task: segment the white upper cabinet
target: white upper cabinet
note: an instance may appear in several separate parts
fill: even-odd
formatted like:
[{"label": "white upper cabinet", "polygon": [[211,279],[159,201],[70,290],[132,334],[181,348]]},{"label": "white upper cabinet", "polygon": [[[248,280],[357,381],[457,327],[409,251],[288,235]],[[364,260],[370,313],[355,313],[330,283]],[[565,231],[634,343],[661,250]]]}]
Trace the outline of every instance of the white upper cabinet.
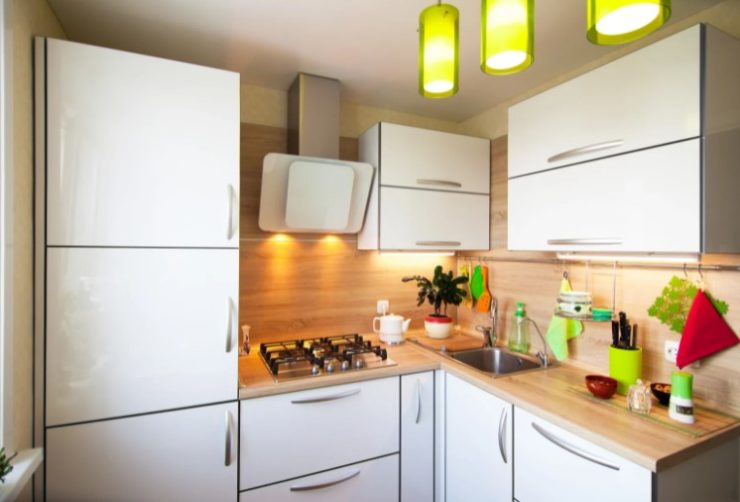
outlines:
[{"label": "white upper cabinet", "polygon": [[237,399],[238,375],[238,250],[190,249],[48,248],[47,252],[46,361],[46,425],[50,426],[115,417]]},{"label": "white upper cabinet", "polygon": [[509,178],[588,160],[696,137],[701,134],[701,30],[699,25],[644,48],[515,105],[509,109]]},{"label": "white upper cabinet", "polygon": [[648,252],[653,251],[695,253],[700,252],[701,205],[699,188],[701,181],[700,165],[701,139],[695,139],[667,146],[599,160],[509,180],[508,248],[519,250],[571,250],[597,252],[619,251]]},{"label": "white upper cabinet", "polygon": [[47,245],[210,247],[237,247],[239,234],[239,75],[230,72],[48,38],[46,51]]},{"label": "white upper cabinet", "polygon": [[359,160],[375,165],[378,173],[373,182],[364,225],[358,237],[358,249],[395,251],[414,250],[489,250],[490,216],[490,140],[385,123],[380,123],[367,130],[359,139]]},{"label": "white upper cabinet", "polygon": [[481,193],[490,194],[489,170],[488,166],[490,162],[490,142],[484,139],[387,123],[382,123],[382,143],[380,151],[380,184],[386,186],[395,186]]}]

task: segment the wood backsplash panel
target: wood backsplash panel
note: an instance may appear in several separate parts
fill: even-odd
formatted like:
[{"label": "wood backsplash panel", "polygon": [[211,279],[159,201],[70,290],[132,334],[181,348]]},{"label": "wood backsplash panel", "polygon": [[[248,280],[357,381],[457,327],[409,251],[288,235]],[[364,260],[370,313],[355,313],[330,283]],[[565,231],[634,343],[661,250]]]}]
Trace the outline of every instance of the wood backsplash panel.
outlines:
[{"label": "wood backsplash panel", "polygon": [[[242,123],[241,134],[241,162],[240,323],[250,325],[252,340],[256,343],[270,339],[286,339],[305,336],[324,336],[346,333],[371,331],[377,299],[388,299],[393,312],[413,319],[411,328],[421,328],[423,318],[430,310],[429,306],[416,307],[416,291],[414,285],[401,283],[402,276],[416,274],[431,275],[436,264],[442,264],[447,270],[456,266],[454,257],[412,255],[387,255],[356,249],[356,236],[331,236],[301,234],[279,235],[261,231],[257,225],[263,156],[270,152],[284,152],[286,148],[285,129]],[[340,138],[340,156],[346,160],[357,160],[357,140],[353,138]]]},{"label": "wood backsplash panel", "polygon": [[[585,289],[588,276],[588,289],[592,292],[594,305],[611,307],[614,271],[610,265],[590,265],[569,263],[555,264],[498,261],[487,263],[491,272],[491,293],[499,300],[499,338],[505,341],[517,301],[524,301],[528,312],[545,334],[555,307],[563,271],[568,272],[574,289]],[[650,381],[670,381],[670,373],[677,368],[663,359],[663,348],[665,340],[680,340],[680,336],[647,314],[647,310],[673,275],[683,276],[682,270],[648,269],[620,265],[616,271],[616,309],[625,311],[632,322],[639,325],[639,343],[644,349],[643,376]],[[696,376],[694,382],[696,394],[718,405],[740,410],[740,345],[702,361],[700,368],[686,368]],[[493,249],[486,256],[504,259],[557,258],[553,253],[510,252],[506,249],[507,137],[502,137],[492,141],[492,225],[491,230]],[[609,323],[586,323],[583,334],[569,343],[570,359],[604,374],[608,374],[608,347],[611,342]],[[729,303],[730,309],[726,319],[736,333],[740,333],[740,273],[728,271],[704,271],[705,289]],[[463,329],[473,329],[476,324],[488,324],[487,316],[461,307],[458,316]],[[740,255],[714,255],[703,257],[702,263],[740,265]],[[532,330],[532,350],[540,350],[537,335]],[[689,278],[699,280],[697,271],[688,271]]]}]

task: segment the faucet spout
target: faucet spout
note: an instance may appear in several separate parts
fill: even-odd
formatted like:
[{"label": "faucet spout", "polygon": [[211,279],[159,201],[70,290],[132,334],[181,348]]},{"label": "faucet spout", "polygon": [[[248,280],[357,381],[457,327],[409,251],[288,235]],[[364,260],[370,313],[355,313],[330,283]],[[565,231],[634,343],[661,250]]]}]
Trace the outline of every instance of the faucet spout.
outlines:
[{"label": "faucet spout", "polygon": [[497,299],[492,297],[489,313],[489,318],[491,323],[491,327],[479,325],[475,329],[483,334],[483,347],[495,347],[497,339]]},{"label": "faucet spout", "polygon": [[538,326],[536,322],[532,318],[527,316],[526,318],[534,327],[542,343],[542,351],[537,352],[536,355],[541,361],[544,368],[547,368],[549,365],[549,358],[547,348],[547,343]]}]

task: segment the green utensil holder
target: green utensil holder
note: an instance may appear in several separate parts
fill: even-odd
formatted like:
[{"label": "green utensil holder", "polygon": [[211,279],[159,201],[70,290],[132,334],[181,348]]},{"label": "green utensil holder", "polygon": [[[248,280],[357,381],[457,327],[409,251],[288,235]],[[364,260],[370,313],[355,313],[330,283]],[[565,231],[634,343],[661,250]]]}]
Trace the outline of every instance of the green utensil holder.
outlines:
[{"label": "green utensil holder", "polygon": [[629,389],[630,385],[634,384],[642,375],[642,348],[630,349],[625,349],[609,346],[609,376],[617,380],[617,394],[626,395]]}]

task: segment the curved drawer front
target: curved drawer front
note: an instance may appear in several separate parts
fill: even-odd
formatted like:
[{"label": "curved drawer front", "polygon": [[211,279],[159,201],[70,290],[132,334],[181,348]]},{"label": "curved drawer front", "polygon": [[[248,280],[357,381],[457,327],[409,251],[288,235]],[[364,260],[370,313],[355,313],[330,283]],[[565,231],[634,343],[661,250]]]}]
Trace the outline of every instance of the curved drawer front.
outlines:
[{"label": "curved drawer front", "polygon": [[399,451],[399,377],[380,379],[241,401],[241,436],[240,489],[249,489],[322,471]]}]

